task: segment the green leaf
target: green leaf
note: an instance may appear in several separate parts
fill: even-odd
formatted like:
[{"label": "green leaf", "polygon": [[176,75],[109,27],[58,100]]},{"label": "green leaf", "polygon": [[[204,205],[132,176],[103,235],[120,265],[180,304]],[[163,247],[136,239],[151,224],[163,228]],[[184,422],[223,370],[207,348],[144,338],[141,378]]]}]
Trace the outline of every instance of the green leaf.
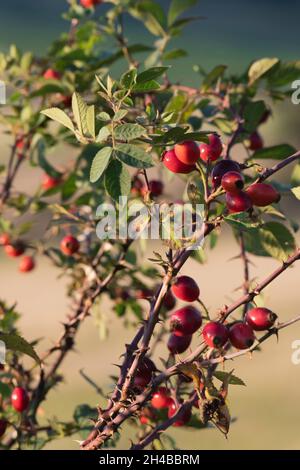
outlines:
[{"label": "green leaf", "polygon": [[231,374],[224,371],[215,371],[213,375],[219,380],[222,382],[226,381],[228,378],[228,376],[230,376],[229,381],[228,383],[232,385],[237,385],[246,386],[245,382],[241,379],[236,376]]},{"label": "green leaf", "polygon": [[250,230],[258,227],[258,222],[254,222],[250,219],[249,215],[244,212],[239,212],[241,213],[234,213],[224,217],[224,220],[231,226],[236,229],[241,230]]},{"label": "green leaf", "polygon": [[137,75],[137,69],[134,68],[128,71],[123,74],[120,81],[121,85],[127,89],[130,89],[135,83]]},{"label": "green leaf", "polygon": [[75,92],[72,97],[72,108],[75,120],[79,131],[81,135],[85,135],[88,131],[87,124],[87,113],[88,107],[87,105],[79,94]]},{"label": "green leaf", "polygon": [[24,354],[32,358],[39,364],[41,364],[41,362],[39,358],[31,344],[30,344],[24,339],[20,336],[16,334],[14,334],[0,333],[0,340],[4,342],[6,346],[7,349],[16,352]]},{"label": "green leaf", "polygon": [[300,186],[296,187],[295,187],[291,189],[291,190],[297,199],[300,200]]},{"label": "green leaf", "polygon": [[296,149],[292,146],[288,144],[280,144],[280,145],[269,147],[263,148],[259,150],[258,150],[252,155],[251,160],[262,159],[282,160],[283,159],[295,153]]},{"label": "green leaf", "polygon": [[58,179],[63,175],[53,167],[47,160],[45,156],[45,149],[46,151],[45,144],[43,140],[44,139],[40,139],[37,144],[38,160],[39,165],[45,172],[47,174]]},{"label": "green leaf", "polygon": [[118,159],[122,162],[126,164],[135,168],[149,168],[153,166],[153,162],[151,156],[147,153],[141,148],[137,146],[130,144],[118,144],[116,148],[115,154]]},{"label": "green leaf", "polygon": [[115,135],[116,139],[118,139],[128,141],[136,139],[142,136],[143,135],[145,135],[146,131],[143,127],[138,124],[134,124],[129,123],[125,124],[122,124],[116,127],[115,131]]},{"label": "green leaf", "polygon": [[255,101],[247,103],[244,110],[244,118],[245,122],[244,126],[245,130],[249,132],[249,133],[254,132],[257,128],[267,108],[264,102],[260,100],[261,101]]},{"label": "green leaf", "polygon": [[73,416],[75,422],[78,426],[80,430],[80,435],[82,439],[86,439],[93,428],[93,422],[97,417],[97,409],[90,407],[90,405],[86,404],[81,404],[76,407]]},{"label": "green leaf", "polygon": [[269,255],[276,259],[280,261],[285,261],[289,255],[291,255],[295,249],[295,241],[293,236],[289,230],[283,225],[278,222],[269,222],[259,229],[260,242],[263,248]]},{"label": "green leaf", "polygon": [[202,88],[207,89],[216,83],[218,79],[222,77],[227,67],[226,65],[219,65],[215,67],[214,68],[208,75],[207,74],[203,81],[202,86]]},{"label": "green leaf", "polygon": [[157,81],[153,80],[150,81],[145,83],[137,84],[133,87],[133,91],[138,93],[142,93],[144,92],[146,93],[150,91],[154,91],[160,89],[160,85]]},{"label": "green leaf", "polygon": [[149,82],[159,77],[168,70],[169,67],[153,67],[141,73],[137,76],[136,81],[137,86],[140,84],[145,84],[143,83]]},{"label": "green leaf", "polygon": [[113,121],[120,121],[128,114],[128,110],[122,109],[118,111],[114,114]]},{"label": "green leaf", "polygon": [[44,85],[37,90],[33,92],[30,96],[33,98],[33,97],[44,96],[51,94],[57,93],[64,94],[65,92],[65,88],[62,86],[56,83],[48,83]]},{"label": "green leaf", "polygon": [[107,122],[105,121],[111,121],[111,118],[109,114],[105,112],[100,112],[97,116],[97,118],[101,121]]},{"label": "green leaf", "polygon": [[87,129],[89,134],[95,139],[95,106],[93,105],[94,106],[90,106],[87,108],[86,119]]},{"label": "green leaf", "polygon": [[111,134],[111,129],[110,125],[106,126],[103,126],[100,130],[97,137],[96,142],[100,142],[99,143],[106,141]]},{"label": "green leaf", "polygon": [[172,0],[169,10],[168,15],[168,25],[172,25],[174,22],[183,12],[197,4],[198,0]]},{"label": "green leaf", "polygon": [[108,165],[112,152],[113,149],[110,147],[104,147],[97,153],[93,160],[90,172],[90,183],[94,183],[99,180],[103,173],[106,169]]},{"label": "green leaf", "polygon": [[165,61],[178,59],[179,58],[185,57],[188,55],[187,51],[186,51],[183,49],[177,48],[179,49],[174,49],[165,53],[163,56],[163,58]]},{"label": "green leaf", "polygon": [[291,177],[291,181],[292,185],[296,186],[300,185],[300,163],[296,164],[293,170]]},{"label": "green leaf", "polygon": [[130,8],[129,12],[133,17],[138,18],[151,33],[156,36],[160,36],[164,37],[166,33],[165,34],[166,19],[164,11],[161,5],[151,0],[144,0],[141,2],[139,2],[135,8]]},{"label": "green leaf", "polygon": [[112,160],[109,165],[106,171],[105,176],[105,187],[107,192],[111,198],[117,201],[120,196],[125,196],[130,193],[131,185],[131,178],[129,173],[124,165],[120,161],[116,160]]},{"label": "green leaf", "polygon": [[264,58],[254,62],[250,67],[248,73],[249,83],[250,85],[254,84],[257,80],[263,77],[276,65],[280,62],[278,58]]},{"label": "green leaf", "polygon": [[70,118],[69,117],[65,112],[58,108],[50,108],[45,110],[41,111],[41,113],[53,120],[57,122],[74,132],[74,126]]},{"label": "green leaf", "polygon": [[8,385],[4,383],[0,382],[0,396],[3,400],[4,399],[10,398],[12,391],[9,385]]}]

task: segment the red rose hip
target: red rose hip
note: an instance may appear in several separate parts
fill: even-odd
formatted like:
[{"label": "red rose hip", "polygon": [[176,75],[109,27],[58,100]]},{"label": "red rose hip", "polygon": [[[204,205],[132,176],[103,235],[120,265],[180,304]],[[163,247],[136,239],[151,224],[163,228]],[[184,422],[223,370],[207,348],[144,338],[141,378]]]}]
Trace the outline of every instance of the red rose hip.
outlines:
[{"label": "red rose hip", "polygon": [[189,302],[193,302],[199,298],[200,292],[199,288],[197,284],[191,277],[187,276],[180,276],[175,281],[175,283],[171,286],[172,292],[175,296],[177,298],[181,300]]},{"label": "red rose hip", "polygon": [[168,340],[167,346],[171,354],[175,355],[176,354],[180,354],[186,351],[189,347],[191,343],[192,339],[192,335],[180,336],[174,335],[176,334],[171,334]]},{"label": "red rose hip", "polygon": [[200,156],[200,151],[198,145],[193,141],[186,141],[182,143],[180,143],[175,145],[174,149],[176,157],[183,163],[187,165],[193,165],[196,163]]},{"label": "red rose hip", "polygon": [[8,234],[4,233],[0,235],[0,245],[5,246],[9,244],[10,242],[10,238]]},{"label": "red rose hip", "polygon": [[200,152],[200,157],[203,161],[208,162],[208,161],[213,162],[215,161],[221,156],[223,148],[222,143],[220,137],[216,134],[210,134],[208,138],[209,140],[209,144],[203,143],[199,146]]},{"label": "red rose hip", "polygon": [[11,403],[14,409],[20,413],[24,411],[28,408],[29,404],[29,397],[25,389],[21,387],[16,387],[13,391],[11,397]]},{"label": "red rose hip", "polygon": [[229,193],[234,194],[238,194],[243,189],[244,185],[244,179],[242,175],[238,172],[230,171],[225,174],[222,178],[221,183],[224,190]]},{"label": "red rose hip", "polygon": [[266,308],[261,308],[257,307],[252,309],[247,312],[245,319],[247,323],[251,326],[253,330],[258,331],[262,331],[267,330],[274,326],[274,324],[277,318],[276,314],[270,310]]},{"label": "red rose hip", "polygon": [[[191,411],[192,410],[188,409],[183,412],[182,412],[178,418],[173,424],[174,427],[181,427],[185,425],[190,421],[191,417]],[[173,400],[172,402],[169,406],[168,413],[168,417],[171,418],[177,413],[179,407]]]},{"label": "red rose hip", "polygon": [[55,178],[49,175],[45,174],[42,181],[42,187],[44,190],[48,190],[58,187],[61,182],[60,178]]},{"label": "red rose hip", "polygon": [[62,253],[66,255],[66,256],[70,256],[78,252],[80,245],[77,239],[74,237],[70,235],[68,235],[63,238],[60,245]]},{"label": "red rose hip", "polygon": [[171,310],[175,307],[176,303],[176,300],[171,290],[169,290],[166,295],[163,302],[163,306],[164,306],[166,310]]},{"label": "red rose hip", "polygon": [[102,0],[80,0],[81,5],[85,8],[89,8],[93,7],[102,3]]},{"label": "red rose hip", "polygon": [[253,205],[260,207],[264,207],[274,203],[278,203],[281,197],[279,192],[269,184],[263,183],[255,183],[247,188],[246,192],[251,200]]},{"label": "red rose hip", "polygon": [[16,243],[6,245],[4,249],[6,253],[9,257],[18,257],[22,255],[25,251],[25,247],[23,243],[21,242],[14,242]]},{"label": "red rose hip", "polygon": [[23,273],[26,273],[32,271],[35,267],[35,263],[34,259],[30,256],[24,256],[21,261],[19,267],[19,271]]},{"label": "red rose hip", "polygon": [[226,202],[227,208],[230,213],[235,213],[249,211],[252,207],[252,203],[250,198],[245,192],[241,192],[237,194],[226,193]]},{"label": "red rose hip", "polygon": [[254,332],[251,326],[245,323],[241,322],[237,322],[230,327],[229,334],[229,338],[232,345],[236,348],[241,350],[250,348],[253,344],[255,340]]},{"label": "red rose hip", "polygon": [[201,327],[202,323],[202,318],[201,314],[198,310],[193,307],[188,306],[180,309],[174,312],[171,316],[170,324],[171,330],[175,335],[180,336],[192,335],[194,333]]},{"label": "red rose hip", "polygon": [[252,133],[249,138],[249,149],[253,151],[255,151],[259,150],[263,148],[263,140],[260,134],[256,131]]},{"label": "red rose hip", "polygon": [[161,181],[155,180],[153,180],[149,182],[149,190],[148,187],[145,185],[143,186],[141,190],[142,195],[144,195],[148,193],[150,190],[151,195],[154,197],[158,197],[162,195],[164,189],[164,185]]},{"label": "red rose hip", "polygon": [[236,162],[232,160],[222,160],[215,165],[212,171],[212,182],[214,189],[217,189],[221,184],[222,177],[228,172],[234,171],[235,172],[240,172],[240,165]]},{"label": "red rose hip", "polygon": [[60,73],[55,70],[51,68],[49,68],[44,72],[43,77],[48,80],[59,80],[61,77]]},{"label": "red rose hip", "polygon": [[187,165],[180,161],[177,157],[174,150],[170,150],[166,152],[165,152],[163,156],[162,161],[165,167],[169,170],[174,173],[181,174],[186,174],[190,173],[195,170],[195,166],[193,165]]},{"label": "red rose hip", "polygon": [[152,407],[156,409],[161,409],[168,408],[169,405],[171,400],[169,390],[165,387],[160,387],[154,394],[152,398],[151,403]]},{"label": "red rose hip", "polygon": [[214,348],[219,348],[225,345],[229,338],[229,332],[227,328],[224,324],[216,322],[210,322],[205,325],[205,326],[202,333],[203,335],[204,340],[209,347]]}]

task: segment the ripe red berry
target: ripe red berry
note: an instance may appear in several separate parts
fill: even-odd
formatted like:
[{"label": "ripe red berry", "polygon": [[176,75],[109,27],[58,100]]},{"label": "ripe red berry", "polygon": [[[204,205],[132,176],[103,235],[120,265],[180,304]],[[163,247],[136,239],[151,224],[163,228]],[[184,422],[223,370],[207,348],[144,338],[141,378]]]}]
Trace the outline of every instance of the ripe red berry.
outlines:
[{"label": "ripe red berry", "polygon": [[7,427],[8,424],[6,420],[2,419],[0,419],[0,438],[5,434]]},{"label": "ripe red berry", "polygon": [[252,208],[252,204],[251,200],[248,195],[244,192],[241,192],[237,194],[226,193],[226,202],[227,208],[230,213],[234,213],[243,212],[250,210]]},{"label": "ripe red berry", "polygon": [[144,408],[142,412],[139,417],[140,422],[145,425],[149,424],[151,421],[155,421],[156,419],[156,415],[154,411],[150,408]]},{"label": "ripe red berry", "polygon": [[144,187],[144,183],[143,182],[138,176],[135,176],[133,180],[131,190],[131,194],[136,197],[141,195]]},{"label": "ripe red berry", "polygon": [[171,330],[175,335],[180,336],[192,335],[194,333],[201,327],[202,323],[202,318],[201,314],[198,310],[191,306],[187,306],[180,309],[176,311],[171,315],[170,324]]},{"label": "ripe red berry", "polygon": [[149,289],[145,288],[141,289],[138,289],[135,294],[136,298],[136,299],[141,300],[146,300],[150,299],[153,295],[153,291]]},{"label": "ripe red berry", "polygon": [[229,332],[227,328],[224,324],[216,322],[210,322],[205,325],[205,326],[202,333],[203,335],[204,340],[209,347],[214,348],[219,348],[225,345],[228,340],[229,336]]},{"label": "ripe red berry", "polygon": [[58,187],[61,182],[60,178],[56,178],[46,174],[43,177],[42,183],[42,187],[44,190],[48,190]]},{"label": "ripe red berry", "polygon": [[43,77],[48,80],[59,80],[61,77],[60,73],[55,70],[51,68],[49,68],[44,72]]},{"label": "ripe red berry", "polygon": [[4,249],[6,253],[9,257],[18,257],[22,255],[25,251],[25,247],[23,243],[18,241],[14,243],[6,245]]},{"label": "ripe red berry", "polygon": [[231,171],[225,174],[222,178],[221,183],[224,190],[232,194],[236,194],[240,192],[243,189],[244,185],[244,178],[239,172]]},{"label": "ripe red berry", "polygon": [[167,346],[171,354],[175,355],[176,354],[180,354],[186,351],[190,345],[192,340],[192,335],[182,336],[178,336],[174,334],[171,334],[168,340]]},{"label": "ripe red berry", "polygon": [[178,299],[189,302],[193,302],[199,298],[200,292],[198,285],[191,277],[187,276],[179,276],[175,281],[171,288],[173,293]]},{"label": "ripe red berry", "polygon": [[152,407],[156,409],[161,409],[168,408],[169,405],[171,400],[169,390],[165,387],[160,387],[154,394],[152,398],[151,403]]},{"label": "ripe red berry", "polygon": [[260,134],[256,131],[252,133],[249,138],[249,149],[253,151],[259,150],[262,148],[263,148],[264,143],[262,138]]},{"label": "ripe red berry", "polygon": [[208,162],[208,161],[213,162],[217,160],[221,155],[223,148],[221,140],[217,134],[210,134],[208,138],[209,140],[209,144],[203,143],[199,146],[200,152],[200,157],[203,161]]},{"label": "ripe red berry", "polygon": [[255,340],[254,332],[251,326],[242,322],[238,322],[233,324],[230,328],[229,333],[229,338],[232,345],[238,349],[246,349],[250,348],[253,344]]},{"label": "ripe red berry", "polygon": [[143,185],[141,192],[143,196],[144,195],[147,194],[150,190],[151,195],[154,197],[158,197],[162,195],[164,189],[164,185],[161,181],[155,180],[153,180],[149,182],[149,191],[147,185]]},{"label": "ripe red berry", "polygon": [[278,203],[281,197],[280,193],[274,188],[270,185],[265,183],[255,183],[248,187],[246,191],[251,200],[253,205],[261,207],[264,207],[274,203]]},{"label": "ripe red berry", "polygon": [[77,239],[74,237],[70,235],[68,235],[63,238],[60,245],[62,253],[68,256],[70,256],[78,252],[80,245]]},{"label": "ripe red berry", "polygon": [[[177,427],[181,427],[185,425],[190,421],[191,417],[191,411],[190,409],[186,409],[181,415],[173,424],[173,426]],[[173,400],[172,402],[169,406],[168,411],[168,417],[171,418],[177,413],[179,407]]]},{"label": "ripe red berry", "polygon": [[174,149],[176,157],[183,163],[187,165],[193,165],[196,163],[200,156],[200,151],[198,145],[193,141],[186,141],[175,145]]},{"label": "ripe red berry", "polygon": [[166,168],[168,168],[171,172],[179,174],[186,174],[190,173],[195,170],[195,166],[193,165],[187,165],[180,161],[177,157],[174,150],[170,150],[164,153],[162,161]]},{"label": "ripe red berry", "polygon": [[277,318],[276,314],[270,310],[266,308],[261,308],[257,307],[259,308],[254,308],[248,311],[245,318],[247,323],[251,326],[253,330],[257,331],[261,331],[269,329],[273,326]]},{"label": "ripe red berry", "polygon": [[4,233],[0,235],[0,245],[5,246],[9,244],[10,242],[10,238],[8,234],[6,233]]},{"label": "ripe red berry", "polygon": [[176,300],[171,290],[169,290],[165,297],[163,302],[163,306],[168,310],[172,310],[175,306],[176,304]]},{"label": "ripe red berry", "polygon": [[102,0],[80,0],[81,5],[86,8],[90,8],[94,6],[98,5],[102,3]]},{"label": "ripe red berry", "polygon": [[149,383],[151,381],[152,375],[151,371],[144,372],[140,372],[138,371],[133,381],[133,385],[135,389],[141,390],[145,388]]},{"label": "ripe red berry", "polygon": [[236,162],[232,160],[222,160],[215,165],[212,171],[212,182],[214,189],[217,189],[221,184],[222,177],[228,172],[234,171],[236,172],[240,172],[240,165]]},{"label": "ripe red berry", "polygon": [[13,391],[11,397],[11,402],[14,409],[20,413],[24,411],[28,408],[29,404],[29,397],[25,389],[21,387],[16,387]]},{"label": "ripe red berry", "polygon": [[32,271],[35,267],[35,263],[34,259],[30,256],[24,256],[21,261],[19,267],[19,271],[23,273],[26,273]]}]

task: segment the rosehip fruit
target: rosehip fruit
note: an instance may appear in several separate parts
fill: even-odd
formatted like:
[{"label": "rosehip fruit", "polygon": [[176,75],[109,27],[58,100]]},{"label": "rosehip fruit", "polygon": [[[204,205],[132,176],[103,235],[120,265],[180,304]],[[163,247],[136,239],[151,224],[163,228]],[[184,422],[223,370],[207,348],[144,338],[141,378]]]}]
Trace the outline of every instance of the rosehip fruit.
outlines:
[{"label": "rosehip fruit", "polygon": [[191,277],[187,276],[179,276],[175,281],[171,288],[173,293],[178,299],[189,302],[193,302],[199,298],[200,292],[199,288],[196,282]]},{"label": "rosehip fruit", "polygon": [[58,187],[61,182],[60,178],[56,178],[49,175],[45,174],[42,181],[42,187],[44,190],[48,190]]},{"label": "rosehip fruit", "polygon": [[161,181],[155,180],[153,180],[149,182],[149,189],[148,191],[148,187],[145,185],[144,184],[141,191],[142,195],[146,195],[150,190],[151,195],[154,197],[158,197],[162,195],[164,189],[164,185]]},{"label": "rosehip fruit", "polygon": [[24,411],[28,408],[29,404],[29,397],[25,389],[21,387],[16,387],[13,391],[11,397],[11,403],[14,409],[20,413]]},{"label": "rosehip fruit", "polygon": [[154,411],[153,410],[149,408],[145,408],[142,412],[139,417],[140,422],[145,425],[148,424],[156,419],[156,415]]},{"label": "rosehip fruit", "polygon": [[253,330],[257,331],[261,331],[270,329],[274,324],[277,318],[276,314],[270,310],[266,308],[261,308],[257,307],[252,309],[247,312],[245,319],[247,323],[251,326]]},{"label": "rosehip fruit", "polygon": [[195,170],[195,166],[193,165],[187,165],[182,162],[177,158],[174,150],[170,150],[164,153],[162,161],[166,168],[168,168],[171,172],[179,174],[186,174],[190,173]]},{"label": "rosehip fruit", "polygon": [[142,192],[144,188],[144,184],[142,180],[137,176],[136,175],[132,182],[131,193],[132,195],[137,197],[137,196],[141,195]]},{"label": "rosehip fruit", "polygon": [[263,148],[264,143],[262,138],[260,134],[256,131],[252,133],[249,138],[249,149],[253,151],[259,150],[262,148]]},{"label": "rosehip fruit", "polygon": [[222,143],[220,137],[216,134],[210,134],[208,138],[209,139],[209,143],[208,144],[204,143],[200,144],[199,148],[200,150],[200,157],[203,161],[208,162],[208,161],[213,162],[217,160],[221,155],[223,148]]},{"label": "rosehip fruit", "polygon": [[145,388],[149,383],[151,381],[152,375],[152,373],[149,369],[146,373],[146,371],[141,372],[139,371],[137,372],[133,381],[133,384],[134,388],[141,390]]},{"label": "rosehip fruit", "polygon": [[102,3],[102,0],[80,0],[81,5],[85,8],[89,8],[93,7]]},{"label": "rosehip fruit", "polygon": [[202,318],[201,314],[198,310],[193,307],[188,306],[180,309],[176,311],[171,315],[170,324],[171,330],[175,335],[180,336],[192,335],[194,333],[201,327],[202,323]]},{"label": "rosehip fruit", "polygon": [[274,203],[278,203],[281,197],[280,193],[274,188],[270,185],[265,183],[255,183],[247,188],[246,192],[248,196],[249,196],[251,200],[253,205],[260,207],[264,207]]},{"label": "rosehip fruit", "polygon": [[[177,427],[181,427],[185,425],[190,421],[191,417],[191,411],[190,409],[186,409],[181,415],[173,424],[173,426]],[[172,402],[169,406],[168,411],[168,417],[171,418],[177,413],[179,407],[173,400]]]},{"label": "rosehip fruit", "polygon": [[6,420],[2,419],[0,419],[0,438],[5,434],[7,427],[8,424]]},{"label": "rosehip fruit", "polygon": [[209,347],[214,348],[219,348],[225,345],[228,340],[229,336],[229,332],[227,328],[224,324],[217,322],[210,322],[205,325],[205,326],[202,333],[203,335],[204,340]]},{"label": "rosehip fruit", "polygon": [[176,157],[183,163],[190,166],[195,164],[199,158],[200,156],[200,151],[198,145],[193,141],[186,141],[182,143],[180,143],[175,145],[174,149]]},{"label": "rosehip fruit", "polygon": [[176,300],[171,290],[169,290],[165,297],[163,302],[163,306],[168,310],[172,310],[175,306],[176,304]]},{"label": "rosehip fruit", "polygon": [[240,349],[246,349],[250,348],[253,344],[255,340],[254,332],[251,326],[242,322],[238,322],[233,324],[230,328],[229,333],[229,338],[231,343],[235,348]]},{"label": "rosehip fruit", "polygon": [[0,235],[0,245],[5,246],[9,244],[10,242],[10,238],[8,234],[4,233]]},{"label": "rosehip fruit", "polygon": [[145,289],[141,289],[137,290],[135,295],[137,300],[147,300],[153,296],[153,291],[149,289],[143,288]]},{"label": "rosehip fruit", "polygon": [[70,256],[78,252],[80,245],[77,239],[74,237],[70,235],[66,236],[62,239],[60,246],[62,253],[68,256]]},{"label": "rosehip fruit", "polygon": [[25,251],[25,247],[23,243],[21,242],[14,242],[16,243],[6,245],[4,249],[6,253],[9,257],[18,257],[22,255]]},{"label": "rosehip fruit", "polygon": [[182,336],[178,336],[174,334],[171,334],[168,340],[167,346],[171,354],[175,355],[176,354],[180,354],[186,351],[190,345],[192,340],[192,335]]},{"label": "rosehip fruit", "polygon": [[60,73],[55,70],[51,68],[49,68],[44,72],[43,77],[48,80],[59,80],[61,77]]},{"label": "rosehip fruit", "polygon": [[23,273],[26,273],[32,271],[35,267],[35,263],[34,259],[30,256],[24,256],[21,261],[19,267],[19,271]]},{"label": "rosehip fruit", "polygon": [[152,407],[156,409],[161,409],[168,408],[170,404],[171,399],[170,398],[169,390],[165,387],[160,387],[154,394],[152,398],[151,403]]},{"label": "rosehip fruit", "polygon": [[215,165],[212,171],[212,182],[214,189],[217,189],[221,184],[222,177],[228,172],[234,171],[236,172],[240,172],[240,166],[237,162],[230,160],[222,160]]},{"label": "rosehip fruit", "polygon": [[252,203],[250,198],[245,192],[241,192],[237,194],[226,193],[226,202],[227,208],[230,213],[234,213],[243,212],[250,210],[252,207]]},{"label": "rosehip fruit", "polygon": [[240,192],[243,189],[244,185],[244,179],[242,175],[238,172],[230,171],[225,174],[222,178],[221,183],[224,190],[232,194],[236,194]]}]

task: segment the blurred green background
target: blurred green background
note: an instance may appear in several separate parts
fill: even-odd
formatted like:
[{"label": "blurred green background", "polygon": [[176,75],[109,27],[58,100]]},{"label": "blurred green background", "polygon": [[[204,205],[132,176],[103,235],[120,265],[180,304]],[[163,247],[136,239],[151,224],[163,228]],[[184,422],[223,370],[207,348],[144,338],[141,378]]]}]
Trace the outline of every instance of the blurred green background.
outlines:
[{"label": "blurred green background", "polygon": [[[300,448],[300,410],[299,401],[300,367],[291,363],[292,341],[300,338],[300,326],[296,325],[280,334],[279,346],[273,338],[251,359],[246,357],[226,365],[226,370],[235,369],[235,373],[246,381],[247,387],[231,386],[229,402],[232,415],[238,418],[232,425],[228,440],[215,430],[211,429],[192,433],[177,429],[171,431],[181,449],[285,449]],[[177,45],[189,50],[189,57],[173,63],[173,76],[187,84],[197,84],[198,76],[192,72],[192,64],[200,64],[207,69],[219,63],[228,64],[233,71],[242,71],[251,60],[264,56],[275,56],[291,60],[299,58],[298,21],[300,10],[300,1],[251,0],[203,1],[192,11],[206,18],[188,27]],[[88,319],[80,331],[76,351],[69,356],[63,368],[65,381],[56,392],[51,393],[41,413],[70,419],[75,405],[81,403],[97,404],[98,397],[82,379],[78,372],[81,368],[108,392],[110,386],[109,375],[116,373],[115,363],[123,351],[124,342],[129,341],[132,335],[115,317],[107,301],[101,304],[101,312],[110,328],[110,337],[104,341],[100,341],[94,319]],[[58,273],[45,262],[41,262],[38,269],[30,275],[22,277],[13,261],[7,262],[1,257],[0,283],[2,296],[12,303],[17,300],[19,310],[24,314],[21,323],[24,336],[29,339],[45,337],[39,347],[39,352],[52,343],[61,331],[61,324],[70,304],[65,296],[65,280],[57,278]],[[49,42],[69,25],[59,17],[66,7],[65,0],[12,0],[1,3],[0,30],[0,50],[6,49],[11,42],[41,54],[45,51]],[[240,285],[242,268],[238,260],[228,261],[231,257],[238,254],[238,248],[225,231],[223,241],[209,257],[208,265],[200,266],[191,260],[182,273],[192,275],[199,282],[203,299],[213,312],[239,295],[235,289]],[[286,103],[276,104],[274,116],[261,130],[267,146],[288,141],[300,148],[299,107]],[[299,313],[299,266],[287,272],[265,292],[266,305],[278,312],[281,320],[285,320]],[[275,261],[252,257],[252,275],[261,278],[277,265]],[[19,177],[19,184],[30,189],[41,180],[37,170],[28,170]],[[127,23],[127,29],[134,41],[151,39],[137,22]],[[48,447],[78,449],[78,444],[70,439],[62,439]],[[283,204],[299,219],[299,208],[292,203],[292,198],[284,197]],[[132,432],[126,428],[119,447],[127,449]],[[0,160],[4,160],[8,149],[7,142],[2,140]],[[179,188],[166,189],[178,196]],[[163,345],[157,356],[166,354]],[[96,14],[101,15],[101,7]]]}]

